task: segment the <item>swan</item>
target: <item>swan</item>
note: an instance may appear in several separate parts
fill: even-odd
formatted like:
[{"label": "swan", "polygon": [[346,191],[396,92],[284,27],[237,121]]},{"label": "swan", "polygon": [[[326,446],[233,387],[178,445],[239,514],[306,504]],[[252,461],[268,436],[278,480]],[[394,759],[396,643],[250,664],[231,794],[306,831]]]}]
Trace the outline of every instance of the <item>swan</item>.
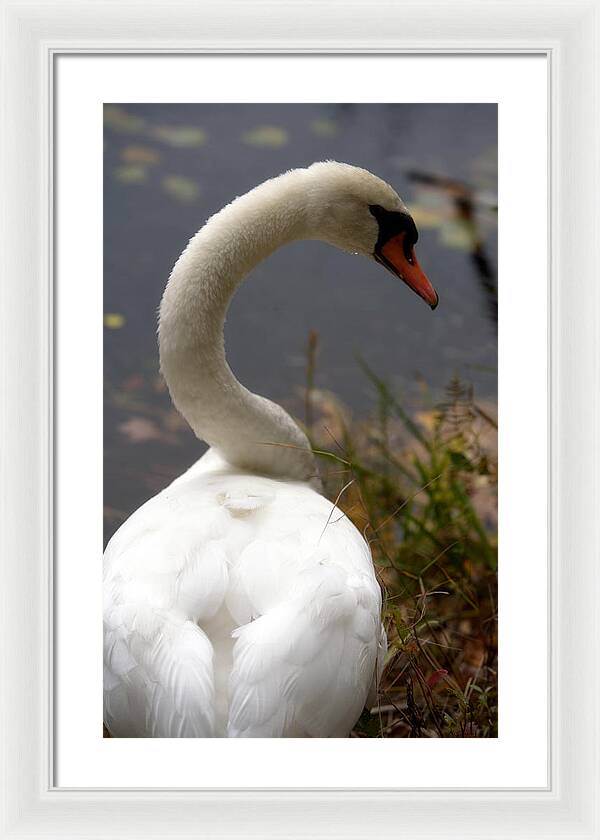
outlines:
[{"label": "swan", "polygon": [[439,298],[415,258],[416,226],[404,203],[389,185],[365,169],[329,161],[289,171],[254,188],[211,217],[193,237],[174,266],[162,299],[159,318],[160,366],[175,406],[209,450],[187,471],[131,515],[110,540],[104,555],[104,721],[112,737],[347,737],[376,688],[387,644],[381,620],[381,594],[367,542],[345,515],[321,495],[314,456],[304,432],[280,406],[243,388],[226,362],[223,332],[227,307],[237,286],[254,266],[279,247],[296,240],[322,240],[342,250],[378,260],[435,309]]}]

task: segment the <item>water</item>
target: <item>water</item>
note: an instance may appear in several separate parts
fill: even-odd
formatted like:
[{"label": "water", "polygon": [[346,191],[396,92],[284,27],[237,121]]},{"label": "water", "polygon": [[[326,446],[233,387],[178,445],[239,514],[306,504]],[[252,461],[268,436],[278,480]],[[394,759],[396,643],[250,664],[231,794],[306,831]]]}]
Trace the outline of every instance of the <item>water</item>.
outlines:
[{"label": "water", "polygon": [[425,382],[434,400],[454,374],[472,382],[480,399],[495,401],[497,346],[494,320],[497,252],[497,114],[495,105],[349,105],[139,105],[106,106],[105,113],[104,229],[105,393],[105,517],[107,538],[129,513],[197,458],[203,448],[172,410],[157,370],[156,312],[169,272],[185,244],[206,219],[234,197],[282,171],[327,158],[364,166],[392,184],[412,211],[421,235],[416,253],[441,298],[434,313],[404,285],[371,261],[341,253],[319,242],[295,243],[276,253],[254,271],[233,300],[226,327],[226,346],[231,367],[247,387],[300,411],[300,392],[305,380],[305,347],[310,329],[319,334],[316,386],[333,392],[360,417],[373,408],[373,392],[358,366],[357,357],[402,391],[409,403],[415,398],[416,384]]}]

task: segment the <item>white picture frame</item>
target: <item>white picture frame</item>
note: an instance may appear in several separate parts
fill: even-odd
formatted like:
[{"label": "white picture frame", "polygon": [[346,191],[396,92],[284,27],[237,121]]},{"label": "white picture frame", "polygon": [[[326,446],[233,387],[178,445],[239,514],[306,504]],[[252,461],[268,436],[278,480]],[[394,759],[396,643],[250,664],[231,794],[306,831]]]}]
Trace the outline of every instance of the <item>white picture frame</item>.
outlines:
[{"label": "white picture frame", "polygon": [[[426,0],[414,5],[363,0],[354,3],[257,0],[247,3],[155,0],[141,6],[131,0],[115,3],[68,0],[33,4],[20,0],[2,3],[2,104],[1,190],[3,197],[0,302],[1,379],[0,448],[0,590],[3,596],[0,681],[3,808],[0,837],[286,837],[295,838],[389,836],[451,837],[600,838],[599,706],[598,536],[599,318],[599,187],[600,109],[597,90],[600,25],[596,0],[574,0],[562,6],[535,0],[512,4],[466,0]],[[68,52],[391,53],[542,53],[549,68],[550,209],[550,475],[551,674],[550,781],[547,789],[292,790],[74,789],[52,787],[52,627],[53,509],[53,247],[52,122],[54,57]]]}]

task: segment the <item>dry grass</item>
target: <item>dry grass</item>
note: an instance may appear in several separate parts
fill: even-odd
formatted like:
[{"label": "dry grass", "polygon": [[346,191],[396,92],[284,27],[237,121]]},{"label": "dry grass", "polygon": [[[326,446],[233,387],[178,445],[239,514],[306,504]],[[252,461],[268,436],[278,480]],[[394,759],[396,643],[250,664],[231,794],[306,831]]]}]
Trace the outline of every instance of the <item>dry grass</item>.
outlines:
[{"label": "dry grass", "polygon": [[337,401],[314,390],[316,336],[309,340],[307,389],[305,407],[311,441],[321,460],[326,494],[350,517],[369,542],[384,595],[384,617],[389,646],[377,707],[363,714],[353,733],[354,737],[497,737],[497,430],[493,406],[476,404],[471,388],[455,380],[448,386],[446,399],[432,410],[409,413],[388,386],[362,365],[377,394],[377,412],[366,422],[353,424]]}]

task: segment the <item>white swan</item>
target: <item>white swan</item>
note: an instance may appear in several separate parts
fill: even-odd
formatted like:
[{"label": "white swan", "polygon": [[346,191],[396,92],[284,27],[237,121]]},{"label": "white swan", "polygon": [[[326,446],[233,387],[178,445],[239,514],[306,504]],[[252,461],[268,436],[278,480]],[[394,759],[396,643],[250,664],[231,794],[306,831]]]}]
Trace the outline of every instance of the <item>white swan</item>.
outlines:
[{"label": "white swan", "polygon": [[417,263],[413,248],[418,232],[404,204],[392,188],[366,170],[330,161],[290,172],[262,184],[221,210],[195,235],[175,265],[161,302],[159,335],[161,367],[174,403],[199,437],[210,444],[210,450],[182,476],[136,511],[113,536],[104,554],[104,720],[113,737],[347,737],[376,682],[386,642],[380,618],[381,598],[368,545],[350,521],[317,491],[316,465],[305,435],[281,407],[248,391],[236,380],[225,359],[223,333],[226,311],[235,288],[252,268],[275,249],[296,239],[321,239],[344,250],[377,258],[435,308],[438,297]]}]

